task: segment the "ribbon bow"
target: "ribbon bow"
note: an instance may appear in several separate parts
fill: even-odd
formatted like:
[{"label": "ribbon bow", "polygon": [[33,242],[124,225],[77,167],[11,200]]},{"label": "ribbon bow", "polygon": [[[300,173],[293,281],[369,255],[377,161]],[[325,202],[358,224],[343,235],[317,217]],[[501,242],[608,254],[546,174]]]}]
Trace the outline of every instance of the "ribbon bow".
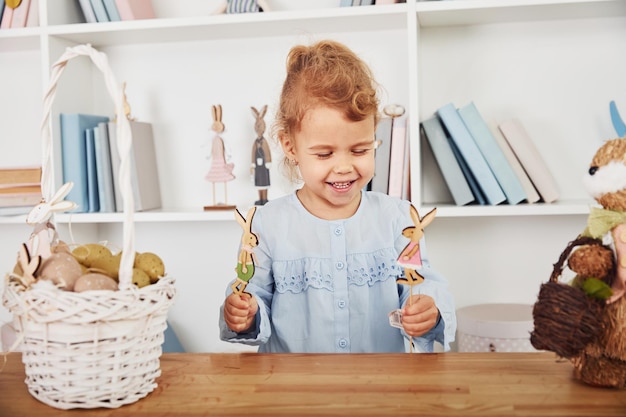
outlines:
[{"label": "ribbon bow", "polygon": [[592,207],[588,218],[587,227],[583,233],[584,236],[589,236],[595,238],[600,238],[618,225],[626,223],[626,212],[604,209],[596,207]]}]

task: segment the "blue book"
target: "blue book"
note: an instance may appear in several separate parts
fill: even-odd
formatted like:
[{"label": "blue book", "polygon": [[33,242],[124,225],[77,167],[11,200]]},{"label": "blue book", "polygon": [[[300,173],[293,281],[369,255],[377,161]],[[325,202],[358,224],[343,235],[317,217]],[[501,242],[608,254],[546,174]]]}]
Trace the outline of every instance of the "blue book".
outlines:
[{"label": "blue book", "polygon": [[60,117],[61,131],[61,154],[63,178],[63,182],[73,181],[74,185],[66,199],[75,202],[78,206],[73,212],[88,212],[89,208],[88,191],[86,143],[86,131],[95,127],[101,122],[109,121],[108,117],[93,115],[75,113],[69,114],[65,113],[61,113]]},{"label": "blue book", "polygon": [[433,153],[435,160],[448,187],[456,205],[461,206],[471,203],[475,201],[474,195],[465,175],[451,147],[443,127],[438,117],[434,116],[422,122],[422,129]]},{"label": "blue book", "polygon": [[506,197],[490,168],[468,129],[467,129],[456,108],[451,102],[436,110],[438,115],[442,121],[450,137],[457,147],[461,155],[486,198],[488,203],[492,205],[496,205],[506,201]]},{"label": "blue book", "polygon": [[458,110],[459,113],[465,125],[469,131],[505,194],[508,203],[514,205],[526,200],[526,194],[522,185],[493,134],[473,102],[471,102]]},{"label": "blue book", "polygon": [[456,145],[452,139],[448,137],[448,141],[451,149],[471,189],[474,196],[474,201],[479,205],[485,205],[488,203],[484,195],[473,174],[465,161]]},{"label": "blue book", "polygon": [[87,129],[85,133],[85,142],[87,174],[88,205],[88,212],[99,212],[100,210],[98,184],[95,145],[94,134],[94,130],[98,127]]},{"label": "blue book", "polygon": [[106,10],[106,12],[110,21],[121,21],[121,18],[117,9],[117,7],[115,3],[115,0],[103,0],[104,5]]},{"label": "blue book", "polygon": [[90,0],[97,22],[108,22],[109,18],[107,14],[103,0]]},{"label": "blue book", "polygon": [[100,212],[115,212],[116,210],[111,155],[109,146],[108,127],[108,123],[102,122],[93,130],[94,134],[94,142],[98,192]]}]

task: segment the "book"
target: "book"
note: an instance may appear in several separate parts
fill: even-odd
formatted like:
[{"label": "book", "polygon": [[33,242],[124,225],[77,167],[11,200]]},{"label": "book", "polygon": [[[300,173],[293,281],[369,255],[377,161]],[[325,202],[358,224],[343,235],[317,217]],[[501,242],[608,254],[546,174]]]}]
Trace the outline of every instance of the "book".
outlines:
[{"label": "book", "polygon": [[506,197],[485,159],[469,131],[466,127],[457,110],[453,103],[448,103],[437,110],[437,113],[440,118],[450,137],[457,147],[460,153],[473,175],[488,203],[492,205],[496,205],[505,201]]},{"label": "book", "polygon": [[487,124],[473,101],[458,109],[459,114],[481,152],[506,197],[507,203],[514,205],[526,200],[526,194],[523,187],[504,154]]},{"label": "book", "polygon": [[63,182],[71,181],[75,184],[65,199],[75,202],[78,206],[73,212],[89,212],[89,196],[87,170],[86,135],[87,129],[92,129],[101,122],[105,122],[110,119],[104,116],[75,113],[60,113],[61,135],[61,154]]},{"label": "book", "polygon": [[97,22],[108,22],[109,20],[108,14],[107,14],[103,0],[90,0],[91,5],[94,13],[96,17]]},{"label": "book", "polygon": [[556,201],[559,197],[559,191],[555,180],[547,165],[530,137],[524,127],[518,119],[514,118],[497,125],[508,143],[536,188],[542,200],[546,203],[550,203]]},{"label": "book", "polygon": [[90,0],[79,0],[79,4],[83,13],[86,22],[89,23],[96,23],[97,19],[92,6]]},{"label": "book", "polygon": [[98,184],[96,162],[94,130],[95,128],[88,128],[85,132],[85,148],[87,175],[88,212],[99,212],[100,210]]},{"label": "book", "polygon": [[27,184],[40,183],[42,170],[41,166],[26,166],[22,167],[10,167],[0,168],[0,186],[5,185],[12,185]]},{"label": "book", "polygon": [[30,206],[31,208],[41,202],[42,197],[41,192],[36,192],[32,193],[14,193],[0,194],[0,207],[17,207]]},{"label": "book", "polygon": [[389,168],[391,145],[391,135],[392,119],[388,117],[385,117],[380,119],[376,129],[375,137],[377,142],[377,146],[375,152],[375,174],[371,181],[371,191],[377,191],[385,194],[388,192]]},{"label": "book", "polygon": [[94,130],[94,144],[96,159],[96,167],[100,208],[100,212],[116,212],[114,188],[108,132],[108,123],[100,123]]},{"label": "book", "polygon": [[[130,168],[131,186],[133,191],[134,207],[136,211],[142,211],[161,208],[161,197],[155,146],[154,141],[152,127],[150,123],[134,121],[129,121],[132,134],[132,144],[130,154]],[[109,141],[111,153],[112,167],[114,175],[114,180],[116,211],[123,211],[123,201],[120,190],[119,167],[121,162],[117,140],[116,126],[115,122],[109,122],[108,127]]]},{"label": "book", "polygon": [[472,190],[450,145],[449,140],[442,125],[440,120],[436,115],[431,118],[424,120],[421,124],[424,135],[428,142],[433,153],[434,158],[446,183],[456,205],[461,206],[474,202],[474,197]]},{"label": "book", "polygon": [[452,139],[448,137],[448,141],[458,163],[471,189],[474,196],[474,200],[476,204],[481,205],[485,205],[489,204],[472,172],[468,165],[462,156],[458,148],[455,143]]},{"label": "book", "polygon": [[133,20],[155,18],[154,8],[153,10],[152,0],[115,0],[116,7],[122,21],[123,20]]},{"label": "book", "polygon": [[340,0],[340,2],[339,6],[342,7],[351,7],[352,5],[352,0]]},{"label": "book", "polygon": [[39,20],[39,0],[31,0],[30,3],[27,19],[26,23],[26,27],[36,27],[40,25]]},{"label": "book", "polygon": [[526,202],[531,204],[540,200],[540,197],[533,184],[527,174],[499,129],[496,124],[492,126],[490,126],[494,136],[498,144],[501,148],[504,154],[523,187],[526,195]]},{"label": "book", "polygon": [[122,19],[121,18],[118,12],[117,7],[115,3],[115,0],[103,0],[104,5],[109,19],[109,21],[119,21]]},{"label": "book", "polygon": [[387,194],[391,196],[401,198],[402,194],[403,177],[405,156],[407,135],[407,117],[404,116],[392,118],[391,145],[389,163],[389,178]]},{"label": "book", "polygon": [[0,195],[25,193],[27,194],[38,193],[41,197],[41,187],[40,183],[36,183],[32,184],[26,184],[3,186],[5,185],[0,185]]},{"label": "book", "polygon": [[10,216],[27,215],[33,208],[35,204],[30,205],[16,206],[0,206],[0,216]]},{"label": "book", "polygon": [[22,28],[26,27],[26,23],[28,18],[28,14],[31,0],[22,0],[19,4],[13,11],[11,22],[11,28]]}]

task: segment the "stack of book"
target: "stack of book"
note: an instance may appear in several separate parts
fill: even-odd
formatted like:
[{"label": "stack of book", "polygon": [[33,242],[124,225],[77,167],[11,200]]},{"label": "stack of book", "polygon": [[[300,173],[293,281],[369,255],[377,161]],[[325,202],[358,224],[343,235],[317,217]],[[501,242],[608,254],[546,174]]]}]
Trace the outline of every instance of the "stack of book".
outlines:
[{"label": "stack of book", "polygon": [[[63,182],[73,182],[74,186],[66,198],[79,206],[73,212],[123,212],[123,203],[120,190],[119,175],[120,156],[118,150],[116,130],[117,125],[104,116],[76,113],[60,113],[61,129],[61,150]],[[150,123],[130,120],[132,139],[130,160],[131,164],[130,175],[135,211],[144,211],[161,207],[161,196],[152,126]]]},{"label": "stack of book", "polygon": [[409,166],[408,118],[404,116],[394,117],[384,117],[379,121],[375,135],[377,144],[375,156],[375,175],[368,186],[367,190],[381,192],[397,198],[410,199]]},{"label": "stack of book", "polygon": [[37,204],[41,202],[41,167],[14,167],[0,168],[0,215],[11,215],[26,214]]},{"label": "stack of book", "polygon": [[451,102],[439,108],[434,116],[422,122],[421,127],[455,203],[460,206],[470,204],[490,205],[544,202],[551,203],[559,199],[559,191],[555,180],[547,165],[520,121],[516,119],[507,120],[492,129],[482,116],[474,103],[470,103],[458,109]]},{"label": "stack of book", "polygon": [[106,22],[147,19],[156,18],[151,0],[79,0],[80,7],[87,23]]}]

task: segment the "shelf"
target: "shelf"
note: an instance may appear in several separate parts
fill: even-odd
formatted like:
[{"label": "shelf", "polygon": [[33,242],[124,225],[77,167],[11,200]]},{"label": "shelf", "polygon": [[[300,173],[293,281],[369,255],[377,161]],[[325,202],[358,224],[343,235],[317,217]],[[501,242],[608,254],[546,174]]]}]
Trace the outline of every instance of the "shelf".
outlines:
[{"label": "shelf", "polygon": [[462,1],[456,0],[454,1],[429,1],[416,3],[418,24],[422,27],[467,25],[554,20],[576,19],[606,17],[626,16],[626,0],[570,0],[566,1],[558,0],[468,0]]},{"label": "shelf", "polygon": [[587,201],[560,201],[548,204],[540,203],[531,204],[503,205],[494,206],[486,205],[472,205],[459,207],[455,205],[449,204],[434,205],[430,204],[425,204],[419,209],[425,213],[436,207],[438,218],[453,217],[485,217],[528,216],[577,215],[588,215],[591,206],[598,205],[593,201],[589,200]]},{"label": "shelf", "polygon": [[268,13],[255,13],[173,18],[99,23],[50,26],[47,31],[51,35],[78,43],[89,43],[96,47],[100,45],[112,46],[119,45],[208,40],[218,40],[242,38],[249,38],[251,33],[257,33],[259,37],[266,37],[325,32],[353,32],[379,30],[397,30],[406,28],[407,20],[405,3],[391,6],[342,8],[307,11],[280,11]]}]

